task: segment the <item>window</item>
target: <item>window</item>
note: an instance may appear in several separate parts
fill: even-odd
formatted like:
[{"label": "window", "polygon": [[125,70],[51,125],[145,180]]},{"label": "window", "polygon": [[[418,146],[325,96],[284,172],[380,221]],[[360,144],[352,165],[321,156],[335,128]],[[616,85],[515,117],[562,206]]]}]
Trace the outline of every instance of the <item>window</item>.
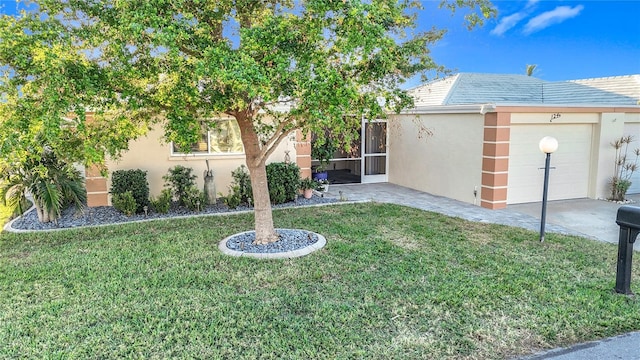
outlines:
[{"label": "window", "polygon": [[[235,119],[217,119],[214,127],[208,131],[204,130],[199,141],[191,145],[189,153],[195,155],[214,155],[237,154],[244,154],[244,150],[241,138],[239,127]],[[172,155],[182,155],[188,153],[184,151],[180,151],[175,144],[172,144]]]}]

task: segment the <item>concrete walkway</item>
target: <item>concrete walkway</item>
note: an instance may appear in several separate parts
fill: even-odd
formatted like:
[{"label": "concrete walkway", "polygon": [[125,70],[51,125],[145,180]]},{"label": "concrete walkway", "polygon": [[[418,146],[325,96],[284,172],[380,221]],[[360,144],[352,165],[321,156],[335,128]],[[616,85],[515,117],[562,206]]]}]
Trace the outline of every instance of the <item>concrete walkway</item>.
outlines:
[{"label": "concrete walkway", "polygon": [[[489,210],[470,204],[447,198],[433,195],[396,185],[386,183],[369,184],[331,185],[327,196],[354,201],[370,200],[379,202],[394,203],[474,221],[516,226],[536,231],[540,230],[541,203],[511,205],[502,210]],[[565,234],[577,235],[596,240],[617,244],[619,228],[615,222],[618,208],[622,205],[605,201],[589,199],[548,202],[546,231]],[[598,360],[603,359],[640,360],[640,331],[619,336],[564,348],[555,349],[521,358],[521,360],[539,360],[544,359],[567,360]],[[640,194],[631,197],[636,203],[640,203]],[[640,239],[635,243],[634,250],[640,250]]]}]

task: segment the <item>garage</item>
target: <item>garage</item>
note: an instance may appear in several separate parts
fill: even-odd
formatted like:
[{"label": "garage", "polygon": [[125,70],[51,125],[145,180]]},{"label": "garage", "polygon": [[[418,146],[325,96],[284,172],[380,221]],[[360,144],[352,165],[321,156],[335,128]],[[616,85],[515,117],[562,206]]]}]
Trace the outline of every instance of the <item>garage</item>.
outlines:
[{"label": "garage", "polygon": [[[629,123],[625,125],[625,135],[631,135],[634,137],[635,141],[631,143],[631,149],[635,149],[640,147],[640,123]],[[632,184],[627,193],[630,194],[636,194],[640,193],[640,170],[633,173],[631,180]],[[629,156],[635,156],[632,152],[632,150],[629,150]],[[640,166],[640,164],[637,165]]]},{"label": "garage", "polygon": [[551,125],[513,124],[511,128],[508,179],[507,203],[511,204],[541,201],[544,176],[545,155],[540,152],[538,142],[545,136],[553,136],[559,141],[558,149],[551,157],[548,200],[560,199],[583,198],[588,196],[593,128],[593,124],[555,124]]}]

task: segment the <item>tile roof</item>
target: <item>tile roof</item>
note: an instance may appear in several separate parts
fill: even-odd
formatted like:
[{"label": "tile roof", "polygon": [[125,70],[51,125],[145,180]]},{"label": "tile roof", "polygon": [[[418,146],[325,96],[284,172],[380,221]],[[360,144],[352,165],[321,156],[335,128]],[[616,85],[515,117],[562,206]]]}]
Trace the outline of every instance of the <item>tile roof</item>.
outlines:
[{"label": "tile roof", "polygon": [[640,105],[640,75],[633,75],[569,81],[551,82],[524,75],[504,74],[460,73],[453,76],[431,82],[408,91],[415,97],[415,106],[459,105],[472,104],[519,105],[541,105],[545,104],[562,105],[580,105],[584,106],[613,105],[621,106],[632,105]]},{"label": "tile roof", "polygon": [[452,87],[456,82],[460,74],[441,79],[411,89],[407,92],[416,99],[415,104],[417,106],[444,105],[447,96],[450,92]]},{"label": "tile roof", "polygon": [[579,84],[610,92],[640,100],[640,74],[636,74],[634,75],[619,76],[585,79],[575,80],[569,81]]}]

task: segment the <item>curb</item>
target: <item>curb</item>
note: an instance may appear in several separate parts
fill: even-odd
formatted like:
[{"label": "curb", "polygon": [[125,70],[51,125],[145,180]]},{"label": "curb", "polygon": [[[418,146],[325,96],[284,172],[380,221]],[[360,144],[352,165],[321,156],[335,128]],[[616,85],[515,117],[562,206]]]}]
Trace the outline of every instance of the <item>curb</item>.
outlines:
[{"label": "curb", "polygon": [[[17,229],[12,227],[13,223],[21,218],[35,207],[33,206],[22,214],[4,225],[3,230],[12,233],[28,233],[51,232],[63,231],[79,229],[99,228],[108,226],[141,223],[163,220],[182,219],[213,216],[229,216],[239,214],[253,213],[255,210],[246,210],[210,213],[201,214],[183,215],[168,217],[162,217],[150,219],[145,219],[111,223],[107,224],[85,225],[70,227],[47,229]],[[298,205],[276,208],[272,208],[273,211],[284,210],[295,208],[308,208],[328,206],[354,204],[372,202],[369,200],[364,201],[338,201],[331,203],[327,203],[307,205]]]},{"label": "curb", "polygon": [[256,253],[233,250],[227,247],[227,242],[231,239],[242,234],[253,233],[255,231],[247,231],[231,235],[219,242],[218,247],[221,252],[226,255],[236,257],[249,257],[259,259],[288,259],[305,256],[322,248],[326,245],[327,242],[325,237],[317,233],[311,231],[299,229],[276,229],[276,231],[281,230],[299,230],[314,234],[319,238],[316,242],[308,246],[298,249],[290,251],[274,253]]}]

